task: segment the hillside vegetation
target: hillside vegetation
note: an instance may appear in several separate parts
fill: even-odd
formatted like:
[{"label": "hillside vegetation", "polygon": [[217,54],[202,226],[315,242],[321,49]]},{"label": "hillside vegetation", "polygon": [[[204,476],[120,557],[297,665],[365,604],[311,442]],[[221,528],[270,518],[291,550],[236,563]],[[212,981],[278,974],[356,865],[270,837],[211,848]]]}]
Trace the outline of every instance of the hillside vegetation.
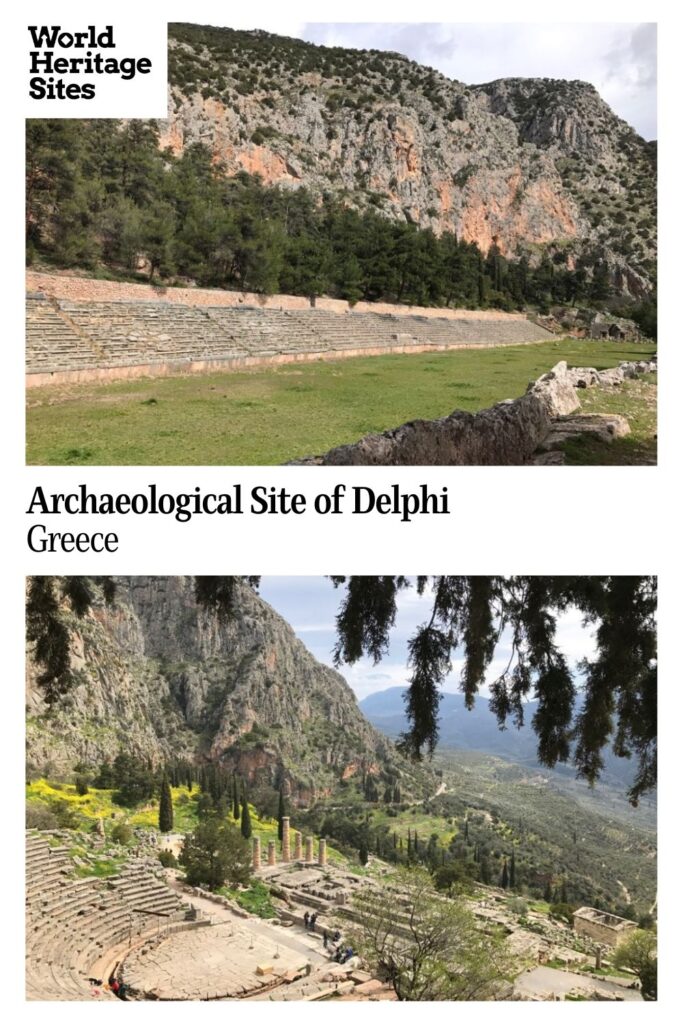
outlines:
[{"label": "hillside vegetation", "polygon": [[551,302],[648,300],[656,284],[655,148],[614,115],[591,86],[577,81],[514,79],[468,87],[394,53],[322,47],[265,33],[174,24],[169,27],[169,118],[163,121],[27,121],[27,255],[31,262],[120,277],[146,278],[312,296],[328,293],[351,301],[383,299],[422,305],[517,308],[529,303],[544,310]]}]

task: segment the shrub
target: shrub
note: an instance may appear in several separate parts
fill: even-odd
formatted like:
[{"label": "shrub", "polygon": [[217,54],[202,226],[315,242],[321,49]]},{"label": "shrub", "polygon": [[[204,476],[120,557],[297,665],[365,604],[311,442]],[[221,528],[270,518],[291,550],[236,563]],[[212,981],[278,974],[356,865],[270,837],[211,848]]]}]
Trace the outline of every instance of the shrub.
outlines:
[{"label": "shrub", "polygon": [[83,775],[78,775],[75,781],[75,787],[76,791],[79,796],[84,796],[88,794],[89,788],[87,779]]},{"label": "shrub", "polygon": [[45,804],[39,803],[28,803],[26,806],[26,828],[34,828],[44,830],[56,829],[58,825],[57,819],[54,813]]},{"label": "shrub", "polygon": [[132,830],[127,824],[122,822],[114,826],[111,834],[113,841],[121,845],[127,845],[131,840],[133,835]]}]

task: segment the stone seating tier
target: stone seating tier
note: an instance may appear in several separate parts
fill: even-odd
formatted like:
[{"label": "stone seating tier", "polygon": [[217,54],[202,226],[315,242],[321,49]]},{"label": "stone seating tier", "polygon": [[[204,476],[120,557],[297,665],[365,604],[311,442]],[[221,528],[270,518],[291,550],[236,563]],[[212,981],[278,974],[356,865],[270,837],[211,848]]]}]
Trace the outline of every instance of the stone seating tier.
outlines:
[{"label": "stone seating tier", "polygon": [[549,332],[525,319],[494,320],[452,319],[372,313],[337,313],[317,309],[292,311],[248,307],[193,306],[161,301],[80,302],[28,296],[27,301],[27,374],[34,375],[145,366],[177,366],[193,363],[245,363],[276,358],[301,358],[352,351],[433,347],[485,346],[531,342],[553,338]]},{"label": "stone seating tier", "polygon": [[107,957],[110,951],[155,933],[186,910],[176,895],[151,873],[150,865],[155,864],[146,857],[121,876],[106,881],[94,877],[76,878],[64,847],[51,847],[43,837],[30,832],[27,836],[26,941],[26,993],[28,999],[56,1000],[92,998],[88,980],[94,964]]}]

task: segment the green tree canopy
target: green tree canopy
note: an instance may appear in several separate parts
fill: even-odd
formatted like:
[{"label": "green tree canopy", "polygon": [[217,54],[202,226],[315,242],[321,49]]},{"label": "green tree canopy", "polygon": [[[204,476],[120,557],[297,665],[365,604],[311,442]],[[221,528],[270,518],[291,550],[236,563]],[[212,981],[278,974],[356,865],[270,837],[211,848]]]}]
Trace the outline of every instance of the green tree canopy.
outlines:
[{"label": "green tree canopy", "polygon": [[647,1001],[657,1000],[657,937],[653,931],[638,929],[618,945],[611,960],[616,968],[624,967],[634,971],[640,980],[643,999]]},{"label": "green tree canopy", "polygon": [[188,884],[208,887],[214,890],[228,883],[232,885],[247,884],[251,875],[251,859],[249,845],[241,835],[237,827],[221,819],[216,814],[208,816],[199,822],[194,831],[186,836],[179,860],[181,865],[185,868]]},{"label": "green tree canopy", "polygon": [[160,789],[159,816],[159,831],[167,833],[173,830],[174,819],[172,795],[170,785],[167,774],[163,774]]},{"label": "green tree canopy", "polygon": [[[531,724],[538,736],[538,760],[549,768],[572,759],[579,776],[594,784],[603,769],[603,750],[611,739],[616,756],[637,758],[637,773],[629,794],[633,802],[656,784],[657,720],[656,578],[639,576],[422,576],[415,583],[419,594],[431,594],[431,613],[409,641],[409,663],[412,673],[405,706],[410,729],[402,738],[403,751],[416,758],[434,750],[438,739],[438,711],[442,684],[450,671],[456,649],[465,660],[459,683],[469,709],[486,678],[504,631],[510,635],[511,656],[503,672],[490,684],[490,706],[502,728],[510,719],[515,726],[524,724],[524,702],[531,697],[538,702]],[[344,594],[337,620],[336,664],[353,663],[366,655],[378,663],[387,651],[397,609],[397,596],[413,582],[402,576],[354,577],[331,577]],[[585,624],[595,629],[596,653],[582,662],[580,684],[556,641],[557,617],[572,608],[580,610]]]},{"label": "green tree canopy", "polygon": [[365,887],[354,899],[355,922],[351,930],[350,942],[378,975],[389,981],[400,1001],[454,1000],[463,1001],[496,999],[507,989],[506,979],[513,970],[513,963],[505,948],[504,938],[500,935],[490,935],[478,927],[473,915],[462,902],[435,894],[429,873],[421,869],[414,868],[400,870],[391,880],[402,893],[400,931],[398,935],[396,904],[387,899],[385,890],[380,887]]}]

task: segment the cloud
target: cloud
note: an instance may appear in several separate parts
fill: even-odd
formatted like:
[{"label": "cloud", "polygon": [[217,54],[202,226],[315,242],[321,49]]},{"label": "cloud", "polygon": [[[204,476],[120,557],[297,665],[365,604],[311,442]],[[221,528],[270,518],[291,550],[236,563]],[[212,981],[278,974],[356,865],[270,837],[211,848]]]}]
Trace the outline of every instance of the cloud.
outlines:
[{"label": "cloud", "polygon": [[[262,596],[286,619],[314,657],[323,664],[333,667],[332,653],[336,640],[335,619],[343,591],[334,589],[330,581],[320,577],[264,577],[260,588]],[[433,597],[430,589],[420,598],[414,586],[398,593],[396,624],[390,635],[390,649],[378,666],[365,657],[353,665],[342,665],[339,670],[360,700],[371,693],[394,686],[407,686],[411,672],[407,665],[407,643],[417,628],[430,617]],[[595,649],[594,629],[584,627],[581,612],[573,609],[558,617],[557,642],[573,673],[581,660],[592,655]],[[510,633],[506,630],[501,638],[480,693],[488,697],[488,687],[506,668],[510,655]],[[451,672],[444,683],[443,691],[459,693],[459,681],[463,665],[462,650],[454,653]]]}]

